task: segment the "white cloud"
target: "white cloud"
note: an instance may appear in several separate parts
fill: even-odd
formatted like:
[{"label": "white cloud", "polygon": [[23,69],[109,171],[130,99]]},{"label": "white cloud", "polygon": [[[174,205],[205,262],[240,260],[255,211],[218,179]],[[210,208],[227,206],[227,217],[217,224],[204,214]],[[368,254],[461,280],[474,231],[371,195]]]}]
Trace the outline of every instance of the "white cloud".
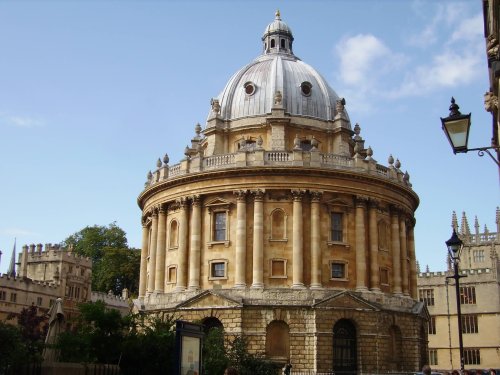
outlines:
[{"label": "white cloud", "polygon": [[362,85],[365,87],[376,81],[378,77],[394,67],[401,64],[403,59],[401,55],[394,54],[380,39],[370,34],[360,34],[355,36],[343,39],[336,45],[336,50],[340,58],[340,78],[346,85]]},{"label": "white cloud", "polygon": [[415,3],[419,13],[417,17],[424,17],[424,13],[434,12],[430,20],[412,42],[425,49],[425,53],[414,48],[408,49],[406,55],[390,49],[383,41],[370,34],[362,34],[342,39],[335,47],[340,59],[338,90],[348,98],[352,109],[370,111],[368,96],[374,96],[392,99],[425,95],[441,89],[469,84],[483,74],[484,60],[483,20],[481,13],[470,15],[464,3],[452,4],[439,4],[434,7],[419,8],[419,3]]},{"label": "white cloud", "polygon": [[413,3],[414,16],[424,19],[431,19],[428,23],[424,25],[421,31],[409,36],[407,40],[410,45],[424,48],[437,43],[443,30],[453,28],[453,26],[461,20],[467,12],[466,4],[462,3],[444,3],[438,4],[434,7],[429,7],[426,1],[424,5],[419,0]]},{"label": "white cloud", "polygon": [[481,14],[477,14],[477,15],[471,18],[466,19],[462,20],[456,30],[452,34],[450,42],[465,41],[480,41],[483,36],[483,17]]},{"label": "white cloud", "polygon": [[0,112],[0,125],[10,126],[14,127],[23,128],[30,128],[41,127],[45,125],[45,122],[37,117],[20,115],[14,115]]}]

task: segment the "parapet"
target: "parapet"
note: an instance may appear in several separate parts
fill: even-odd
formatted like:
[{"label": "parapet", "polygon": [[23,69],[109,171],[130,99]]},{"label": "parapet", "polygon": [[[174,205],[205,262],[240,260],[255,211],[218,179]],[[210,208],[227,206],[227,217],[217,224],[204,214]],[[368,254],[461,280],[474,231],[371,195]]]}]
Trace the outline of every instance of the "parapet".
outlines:
[{"label": "parapet", "polygon": [[[48,243],[44,245],[40,244],[23,245],[23,253],[26,251],[28,254],[28,258],[27,263],[33,262],[54,261],[67,261],[73,263],[77,260],[82,265],[88,267],[92,267],[92,262],[90,258],[78,255],[71,251],[71,248],[63,247],[59,244],[54,244]],[[20,260],[22,256],[22,252],[19,256]]]}]

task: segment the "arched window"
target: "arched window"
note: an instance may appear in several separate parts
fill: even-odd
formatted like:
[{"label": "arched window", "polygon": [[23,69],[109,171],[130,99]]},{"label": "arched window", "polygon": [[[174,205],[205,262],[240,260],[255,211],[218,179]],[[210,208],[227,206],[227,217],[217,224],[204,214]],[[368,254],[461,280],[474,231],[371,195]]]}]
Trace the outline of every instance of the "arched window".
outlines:
[{"label": "arched window", "polygon": [[286,240],[286,214],[282,209],[278,208],[271,213],[271,240]]},{"label": "arched window", "polygon": [[402,337],[400,328],[396,326],[391,326],[389,330],[389,356],[388,361],[392,370],[395,371],[401,370],[402,358]]},{"label": "arched window", "polygon": [[284,50],[285,46],[285,39],[281,39],[281,48],[283,48]]},{"label": "arched window", "polygon": [[333,329],[333,371],[336,373],[347,374],[351,374],[353,375],[357,373],[357,348],[356,329],[352,322],[346,319],[340,319],[335,325]]},{"label": "arched window", "polygon": [[273,39],[271,39],[271,48],[274,48],[275,46],[275,40]]},{"label": "arched window", "polygon": [[266,329],[266,354],[268,358],[287,360],[289,357],[289,329],[288,324],[283,321],[279,320],[275,320],[268,325]]},{"label": "arched window", "polygon": [[170,224],[169,237],[169,249],[173,249],[178,247],[178,223],[176,220],[172,220]]}]

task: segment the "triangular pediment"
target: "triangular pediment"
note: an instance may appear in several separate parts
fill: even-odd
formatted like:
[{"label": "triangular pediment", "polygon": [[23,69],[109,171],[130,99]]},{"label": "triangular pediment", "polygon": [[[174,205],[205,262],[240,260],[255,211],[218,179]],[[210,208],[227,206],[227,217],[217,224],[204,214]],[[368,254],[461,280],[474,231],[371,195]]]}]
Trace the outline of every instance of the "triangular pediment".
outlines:
[{"label": "triangular pediment", "polygon": [[314,308],[328,308],[351,309],[374,310],[380,310],[380,308],[374,304],[369,302],[362,298],[348,291],[343,291],[330,296],[318,302],[313,305]]},{"label": "triangular pediment", "polygon": [[417,302],[416,302],[412,309],[412,312],[417,315],[426,320],[430,320],[430,315],[428,311],[427,307],[424,302],[419,301]]},{"label": "triangular pediment", "polygon": [[177,309],[190,308],[188,309],[199,308],[215,308],[240,307],[242,306],[242,302],[232,298],[228,298],[228,297],[213,291],[204,291],[202,293],[183,302],[176,307]]},{"label": "triangular pediment", "polygon": [[227,200],[220,197],[217,197],[205,203],[205,206],[208,207],[219,207],[228,206],[232,204],[232,202]]}]

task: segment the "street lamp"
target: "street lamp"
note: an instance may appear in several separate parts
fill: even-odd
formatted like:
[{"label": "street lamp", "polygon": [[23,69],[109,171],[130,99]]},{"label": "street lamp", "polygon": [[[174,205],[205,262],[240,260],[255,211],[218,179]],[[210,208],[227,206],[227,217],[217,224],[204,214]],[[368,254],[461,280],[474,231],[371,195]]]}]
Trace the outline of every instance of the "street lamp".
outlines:
[{"label": "street lamp", "polygon": [[478,156],[484,156],[485,151],[489,155],[500,169],[500,163],[489,150],[492,149],[499,150],[500,146],[493,145],[489,147],[482,147],[470,149],[467,147],[471,122],[471,113],[463,115],[459,110],[459,106],[455,102],[455,100],[452,96],[451,100],[451,104],[449,108],[450,112],[449,116],[445,118],[441,118],[442,128],[453,150],[454,154],[459,153],[466,153],[469,151],[478,151]]},{"label": "street lamp", "polygon": [[463,375],[464,367],[463,342],[462,337],[462,323],[460,294],[460,290],[459,281],[463,276],[459,275],[459,271],[458,266],[460,259],[460,255],[463,247],[463,243],[458,236],[455,230],[453,230],[453,234],[449,240],[445,242],[447,246],[450,257],[453,262],[454,268],[454,276],[449,276],[446,278],[453,278],[455,281],[456,294],[458,327],[459,347],[460,364],[461,372]]}]

